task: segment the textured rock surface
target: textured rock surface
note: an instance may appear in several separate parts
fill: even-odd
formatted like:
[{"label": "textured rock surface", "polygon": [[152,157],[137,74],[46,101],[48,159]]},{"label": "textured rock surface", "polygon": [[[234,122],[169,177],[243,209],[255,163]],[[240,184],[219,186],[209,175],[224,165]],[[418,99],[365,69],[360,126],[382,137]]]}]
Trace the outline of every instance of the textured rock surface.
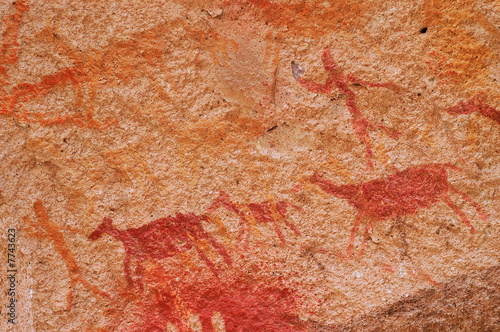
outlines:
[{"label": "textured rock surface", "polygon": [[[27,331],[289,331],[408,330],[491,331],[500,329],[499,315],[500,197],[500,0],[454,0],[218,1],[186,0],[156,2],[132,1],[19,1],[0,1],[0,136],[0,218],[3,260],[0,330]],[[9,275],[9,229],[15,229],[15,296],[8,295]],[[16,299],[15,324],[8,323],[10,298]]]}]

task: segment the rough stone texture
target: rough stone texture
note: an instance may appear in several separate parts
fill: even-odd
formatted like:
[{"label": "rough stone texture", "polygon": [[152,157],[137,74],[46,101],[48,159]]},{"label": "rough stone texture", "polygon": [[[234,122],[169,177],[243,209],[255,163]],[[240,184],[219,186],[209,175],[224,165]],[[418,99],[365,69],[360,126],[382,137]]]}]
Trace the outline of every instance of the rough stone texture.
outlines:
[{"label": "rough stone texture", "polygon": [[[3,259],[0,330],[15,331],[437,331],[499,331],[500,181],[500,0],[359,0],[135,1],[18,0],[0,2],[0,218]],[[16,306],[15,326],[8,322],[8,230],[15,228]]]}]

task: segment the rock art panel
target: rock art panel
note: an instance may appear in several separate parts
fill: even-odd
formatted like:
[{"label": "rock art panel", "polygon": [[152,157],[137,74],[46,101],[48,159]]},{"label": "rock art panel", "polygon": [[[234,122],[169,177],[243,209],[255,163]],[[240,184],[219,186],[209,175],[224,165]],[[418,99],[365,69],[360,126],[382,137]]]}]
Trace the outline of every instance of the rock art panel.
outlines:
[{"label": "rock art panel", "polygon": [[158,2],[130,1],[17,0],[0,2],[0,214],[3,278],[0,331],[165,331],[172,332],[437,330],[442,331],[499,331],[497,278],[500,254],[500,151],[500,65],[500,1],[475,1],[291,0],[175,0]]}]

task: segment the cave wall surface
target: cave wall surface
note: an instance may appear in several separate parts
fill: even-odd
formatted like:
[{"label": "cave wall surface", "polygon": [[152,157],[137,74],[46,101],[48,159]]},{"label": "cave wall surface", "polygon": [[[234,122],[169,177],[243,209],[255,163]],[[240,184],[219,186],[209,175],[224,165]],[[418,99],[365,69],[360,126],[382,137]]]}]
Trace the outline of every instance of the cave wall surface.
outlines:
[{"label": "cave wall surface", "polygon": [[41,0],[0,1],[0,216],[2,257],[0,331],[97,331],[491,331],[500,330],[500,0],[226,0],[111,1]]}]

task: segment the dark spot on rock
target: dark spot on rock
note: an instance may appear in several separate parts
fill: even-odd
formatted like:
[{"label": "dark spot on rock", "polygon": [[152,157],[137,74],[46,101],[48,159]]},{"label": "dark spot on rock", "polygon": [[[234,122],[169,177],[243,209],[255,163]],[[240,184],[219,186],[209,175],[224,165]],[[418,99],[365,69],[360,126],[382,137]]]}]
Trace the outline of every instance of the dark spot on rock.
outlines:
[{"label": "dark spot on rock", "polygon": [[425,27],[421,29],[420,32],[421,33],[426,33],[428,29],[429,28]]},{"label": "dark spot on rock", "polygon": [[301,68],[299,64],[293,61],[292,60],[291,65],[292,73],[293,77],[297,80],[304,72],[304,69]]},{"label": "dark spot on rock", "polygon": [[279,126],[275,125],[274,126],[267,130],[267,132],[269,132],[274,130]]}]

